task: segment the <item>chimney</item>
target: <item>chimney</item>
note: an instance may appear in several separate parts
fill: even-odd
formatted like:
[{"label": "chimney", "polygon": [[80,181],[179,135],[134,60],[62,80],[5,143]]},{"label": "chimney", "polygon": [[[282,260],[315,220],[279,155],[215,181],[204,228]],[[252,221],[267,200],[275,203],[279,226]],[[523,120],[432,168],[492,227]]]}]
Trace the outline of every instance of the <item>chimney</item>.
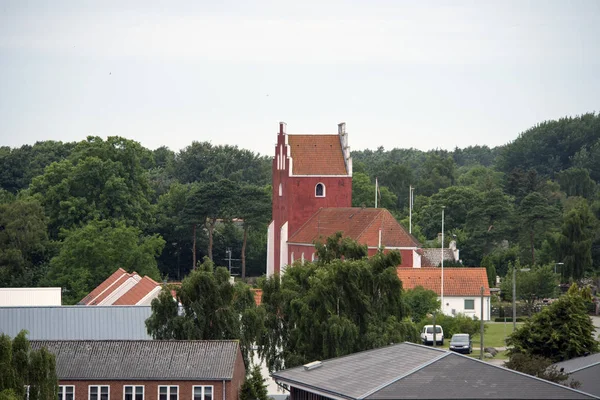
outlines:
[{"label": "chimney", "polygon": [[338,124],[338,134],[341,135],[345,135],[345,131],[346,123],[344,122],[342,122]]},{"label": "chimney", "polygon": [[284,122],[279,122],[279,130],[280,128],[279,134],[283,135],[286,134],[286,123]]}]

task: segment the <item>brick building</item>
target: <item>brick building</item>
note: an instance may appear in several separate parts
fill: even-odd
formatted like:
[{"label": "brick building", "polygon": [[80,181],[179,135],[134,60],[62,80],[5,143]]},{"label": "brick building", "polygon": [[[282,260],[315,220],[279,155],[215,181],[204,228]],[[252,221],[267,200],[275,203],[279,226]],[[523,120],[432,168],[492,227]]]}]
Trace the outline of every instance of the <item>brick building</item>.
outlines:
[{"label": "brick building", "polygon": [[162,341],[140,340],[88,341],[83,340],[71,341],[34,341],[30,342],[34,350],[45,347],[56,356],[56,370],[59,381],[59,400],[237,400],[245,377],[245,367],[238,341]]}]

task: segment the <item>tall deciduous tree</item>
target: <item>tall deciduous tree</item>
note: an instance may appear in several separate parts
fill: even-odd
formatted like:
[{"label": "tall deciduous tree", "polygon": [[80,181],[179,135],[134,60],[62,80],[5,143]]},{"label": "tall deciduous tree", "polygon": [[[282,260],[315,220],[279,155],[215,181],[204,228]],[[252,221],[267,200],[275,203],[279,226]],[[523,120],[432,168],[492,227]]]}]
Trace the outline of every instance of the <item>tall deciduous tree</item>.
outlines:
[{"label": "tall deciduous tree", "polygon": [[[291,367],[315,360],[330,358],[406,340],[417,340],[418,333],[414,324],[406,318],[407,312],[403,299],[402,285],[397,276],[396,267],[401,259],[396,251],[385,254],[381,252],[373,257],[354,259],[349,257],[329,259],[320,255],[317,262],[296,263],[287,267],[283,277],[273,276],[262,283],[263,293],[261,307],[266,311],[265,328],[259,342],[259,350],[271,371]],[[352,255],[359,246],[345,246],[352,249],[348,254]],[[336,237],[330,242],[341,243]],[[341,254],[346,254],[340,247]]]},{"label": "tall deciduous tree", "polygon": [[580,204],[568,212],[564,218],[561,235],[559,239],[559,259],[564,262],[563,275],[568,277],[571,276],[578,279],[584,276],[584,274],[592,268],[592,242],[598,222],[590,210],[586,202],[581,202]]},{"label": "tall deciduous tree", "polygon": [[113,224],[108,221],[92,221],[83,227],[64,232],[65,237],[58,255],[51,260],[48,278],[50,284],[56,285],[65,289],[63,300],[66,304],[73,304],[80,300],[112,273],[120,267],[130,272],[136,271],[142,276],[147,275],[156,280],[160,279],[156,260],[163,248],[165,242],[159,235],[143,236],[139,229],[132,227],[128,227],[122,222],[117,222]]},{"label": "tall deciduous tree", "polygon": [[574,284],[567,293],[535,315],[509,337],[507,343],[511,347],[509,354],[523,353],[527,355],[544,357],[556,362],[569,359],[598,351],[598,343],[594,337],[594,327],[590,318],[587,313],[587,303],[592,301],[589,289],[580,289]]},{"label": "tall deciduous tree", "polygon": [[251,229],[256,229],[264,226],[270,218],[271,204],[271,200],[269,191],[261,187],[249,185],[245,185],[237,190],[238,200],[236,206],[236,212],[237,216],[243,219],[243,241],[241,253],[242,269],[241,274],[244,279],[246,276],[246,248],[248,240],[248,231]]},{"label": "tall deciduous tree", "polygon": [[537,192],[532,192],[525,197],[521,202],[519,206],[518,213],[521,228],[525,231],[525,235],[528,239],[532,265],[535,264],[535,245],[540,242],[539,238],[552,224],[557,219],[560,214],[557,208],[548,204],[548,202],[544,196]]},{"label": "tall deciduous tree", "polygon": [[[214,268],[214,264],[206,257],[203,263],[183,280],[181,286],[176,289],[176,299],[174,299],[169,290],[163,290],[157,299],[152,301],[152,315],[146,322],[147,331],[154,339],[205,340],[239,339],[241,350],[247,362],[252,352],[252,344],[261,328],[262,317],[256,307],[254,297],[249,286],[241,282],[232,285],[228,270],[222,267]],[[178,301],[181,305],[181,311],[178,307]]]},{"label": "tall deciduous tree", "polygon": [[507,273],[502,282],[501,289],[505,299],[512,300],[512,282],[513,272],[512,268],[516,269],[515,273],[516,277],[516,291],[518,299],[525,301],[529,315],[531,315],[535,301],[539,299],[555,297],[558,286],[558,275],[553,272],[554,265],[539,266],[535,266],[528,271],[521,271],[520,263],[517,261],[511,269]]},{"label": "tall deciduous tree", "polygon": [[0,397],[9,399],[13,398],[22,399],[26,397],[28,385],[28,399],[35,400],[56,400],[58,393],[58,380],[56,374],[55,357],[45,347],[35,351],[31,350],[26,331],[21,331],[12,342],[9,336],[0,333]]},{"label": "tall deciduous tree", "polygon": [[429,314],[434,312],[440,309],[441,303],[437,295],[434,291],[425,289],[421,286],[418,286],[413,289],[406,290],[405,295],[405,299],[408,311],[414,322],[418,322],[425,318]]}]

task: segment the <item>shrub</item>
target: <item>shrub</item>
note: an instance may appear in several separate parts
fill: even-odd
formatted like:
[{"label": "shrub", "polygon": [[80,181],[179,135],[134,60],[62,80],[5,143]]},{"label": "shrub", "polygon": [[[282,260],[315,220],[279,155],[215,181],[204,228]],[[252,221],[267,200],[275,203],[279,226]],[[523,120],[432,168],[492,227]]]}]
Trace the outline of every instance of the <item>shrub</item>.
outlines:
[{"label": "shrub", "polygon": [[[477,318],[472,318],[464,314],[459,313],[455,316],[441,315],[436,315],[436,325],[442,326],[445,338],[450,338],[457,333],[465,333],[472,335],[479,333],[480,327],[480,322]],[[421,330],[424,325],[429,325],[433,324],[433,317],[427,317],[420,322],[419,327]]]}]

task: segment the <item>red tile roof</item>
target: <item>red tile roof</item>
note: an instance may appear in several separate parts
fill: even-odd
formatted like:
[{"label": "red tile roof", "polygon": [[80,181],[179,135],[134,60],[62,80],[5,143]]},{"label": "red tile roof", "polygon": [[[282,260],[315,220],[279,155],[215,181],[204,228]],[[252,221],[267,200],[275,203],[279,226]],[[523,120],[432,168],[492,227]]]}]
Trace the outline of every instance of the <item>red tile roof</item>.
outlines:
[{"label": "red tile roof", "polygon": [[[444,296],[478,296],[481,294],[480,289],[483,285],[485,296],[490,296],[487,274],[485,268],[455,267],[444,268]],[[398,277],[402,282],[404,289],[412,289],[418,286],[431,290],[441,296],[441,268],[397,268]]]},{"label": "red tile roof", "polygon": [[402,227],[388,210],[380,208],[371,208],[349,207],[347,208],[322,208],[318,211],[296,232],[289,238],[288,243],[311,243],[320,238],[325,238],[341,231],[344,237],[349,237],[362,244],[366,244],[370,247],[379,247],[379,233],[380,227],[382,234],[382,245],[387,248],[394,247],[420,247],[419,242]]},{"label": "red tile roof", "polygon": [[257,306],[260,306],[262,298],[262,289],[258,289],[252,288],[251,290],[253,293],[255,302]]},{"label": "red tile roof", "polygon": [[119,268],[103,282],[78,303],[80,305],[87,305],[93,302],[98,296],[102,294],[104,298],[114,291],[121,284],[114,284],[124,276],[128,276],[129,275],[123,268]]},{"label": "red tile roof", "polygon": [[296,175],[346,175],[348,174],[340,141],[340,137],[337,135],[288,135],[288,143],[290,147],[291,155],[293,161],[292,168],[292,173]]},{"label": "red tile roof", "polygon": [[114,305],[135,305],[153,290],[160,286],[160,285],[148,276],[144,276],[139,282],[123,295],[119,299],[112,304]]}]

